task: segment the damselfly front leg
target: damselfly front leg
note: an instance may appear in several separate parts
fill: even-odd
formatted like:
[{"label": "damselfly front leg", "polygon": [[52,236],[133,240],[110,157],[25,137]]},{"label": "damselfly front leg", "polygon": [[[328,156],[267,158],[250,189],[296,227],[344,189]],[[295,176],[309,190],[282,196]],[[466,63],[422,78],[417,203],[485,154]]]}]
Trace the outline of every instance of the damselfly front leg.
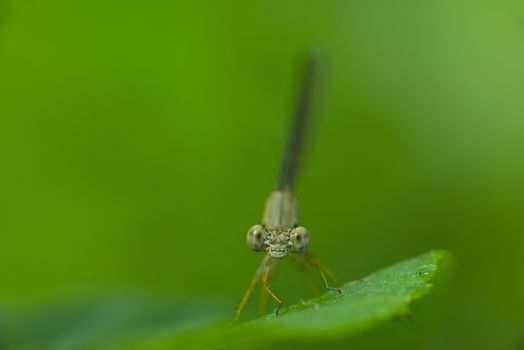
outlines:
[{"label": "damselfly front leg", "polygon": [[246,306],[257,285],[261,280],[264,287],[265,291],[267,291],[278,304],[276,311],[277,316],[281,306],[283,302],[275,293],[270,286],[271,278],[276,266],[276,260],[271,257],[272,256],[267,255],[263,260],[254,275],[239,305],[235,313],[234,320],[230,323],[233,324],[238,321],[239,318]]},{"label": "damselfly front leg", "polygon": [[314,268],[318,271],[323,283],[325,289],[338,292],[342,296],[342,292],[339,288],[331,287],[327,281],[326,274],[338,285],[339,284],[338,280],[334,274],[326,265],[321,262],[311,253],[308,252],[304,254],[296,255],[296,259],[304,262]]},{"label": "damselfly front leg", "polygon": [[247,304],[256,287],[262,276],[265,272],[268,261],[271,258],[267,255],[262,261],[259,267],[256,271],[236,311],[232,324],[239,320],[240,316]]},{"label": "damselfly front leg", "polygon": [[272,274],[275,268],[276,264],[276,263],[275,259],[269,258],[268,262],[266,264],[262,278],[264,288],[272,297],[278,304],[277,309],[276,307],[275,313],[278,317],[279,311],[283,303],[281,299],[274,292],[269,285],[271,281]]}]

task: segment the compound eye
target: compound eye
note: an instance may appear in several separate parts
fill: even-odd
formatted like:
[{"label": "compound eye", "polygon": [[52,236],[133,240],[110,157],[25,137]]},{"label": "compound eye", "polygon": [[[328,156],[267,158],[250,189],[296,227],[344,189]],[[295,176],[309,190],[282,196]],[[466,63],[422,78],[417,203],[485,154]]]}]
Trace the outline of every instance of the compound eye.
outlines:
[{"label": "compound eye", "polygon": [[293,233],[293,251],[299,253],[305,252],[308,248],[310,243],[310,236],[309,232],[306,228],[302,227],[298,227],[293,230],[292,235]]},{"label": "compound eye", "polygon": [[252,227],[251,227],[247,235],[247,243],[249,247],[253,250],[258,251],[264,251],[265,249],[265,245],[264,243],[266,231],[262,225],[256,225]]}]

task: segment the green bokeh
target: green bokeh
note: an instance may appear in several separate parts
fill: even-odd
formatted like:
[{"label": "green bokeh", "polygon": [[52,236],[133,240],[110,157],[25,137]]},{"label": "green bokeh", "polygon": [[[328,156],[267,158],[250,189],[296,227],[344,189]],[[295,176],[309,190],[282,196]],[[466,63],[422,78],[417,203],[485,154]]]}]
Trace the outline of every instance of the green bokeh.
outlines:
[{"label": "green bokeh", "polygon": [[[322,118],[297,189],[303,223],[313,233],[313,249],[345,280],[360,278],[380,267],[434,248],[448,248],[457,257],[456,268],[446,291],[422,306],[415,325],[392,323],[349,344],[441,349],[520,349],[524,344],[524,159],[524,4],[514,1],[290,1],[178,2],[162,1],[0,1],[0,299],[2,304],[75,290],[130,287],[154,292],[218,296],[230,301],[239,299],[262,256],[247,249],[244,232],[261,218],[264,200],[272,189],[297,83],[299,55],[306,46],[316,46],[329,57],[329,73],[323,97]],[[292,269],[285,266],[274,282],[290,302],[308,294]]]}]

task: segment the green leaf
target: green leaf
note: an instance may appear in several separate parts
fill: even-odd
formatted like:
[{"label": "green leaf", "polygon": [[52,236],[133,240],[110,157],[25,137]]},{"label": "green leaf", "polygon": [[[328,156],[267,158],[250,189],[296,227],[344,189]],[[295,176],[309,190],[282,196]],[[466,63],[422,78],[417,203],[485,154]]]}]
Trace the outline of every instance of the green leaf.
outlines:
[{"label": "green leaf", "polygon": [[260,348],[283,342],[287,344],[295,342],[316,341],[333,338],[348,337],[388,320],[408,313],[411,302],[425,295],[429,290],[439,262],[447,253],[440,251],[434,251],[398,263],[372,274],[361,280],[350,282],[341,287],[342,295],[332,292],[282,310],[280,316],[271,315],[236,326],[226,327],[225,320],[231,317],[229,308],[224,308],[217,300],[187,300],[166,296],[154,297],[128,292],[71,301],[63,301],[34,310],[25,311],[0,309],[0,349],[30,349],[35,348],[58,349],[131,349],[226,348],[231,349]]},{"label": "green leaf", "polygon": [[271,324],[287,330],[288,334],[295,333],[306,334],[306,336],[316,336],[325,334],[340,333],[349,334],[368,327],[380,321],[408,312],[411,301],[419,298],[427,293],[432,286],[429,282],[434,275],[439,261],[443,257],[443,252],[432,252],[401,262],[374,273],[363,279],[347,283],[341,288],[342,296],[335,293],[330,293],[304,304],[295,305],[286,310],[281,317],[272,316],[262,321],[258,321],[257,324],[264,323]]},{"label": "green leaf", "polygon": [[108,292],[102,295],[97,294],[66,296],[56,300],[37,303],[19,301],[0,308],[0,349],[69,349],[126,348],[139,342],[150,341],[159,338],[172,337],[191,330],[217,323],[227,311],[222,302],[214,299],[191,299],[170,295],[152,295],[134,290],[128,289]]},{"label": "green leaf", "polygon": [[361,280],[350,282],[342,286],[342,296],[335,292],[326,293],[322,296],[290,307],[282,311],[280,316],[271,315],[228,329],[211,329],[206,332],[196,332],[165,340],[156,344],[160,348],[178,348],[181,344],[187,348],[191,346],[198,348],[262,348],[279,342],[308,341],[320,341],[327,338],[342,337],[349,337],[391,319],[408,314],[411,302],[427,294],[432,286],[430,282],[435,275],[439,263],[448,253],[441,251],[433,251],[395,264],[372,274]]}]

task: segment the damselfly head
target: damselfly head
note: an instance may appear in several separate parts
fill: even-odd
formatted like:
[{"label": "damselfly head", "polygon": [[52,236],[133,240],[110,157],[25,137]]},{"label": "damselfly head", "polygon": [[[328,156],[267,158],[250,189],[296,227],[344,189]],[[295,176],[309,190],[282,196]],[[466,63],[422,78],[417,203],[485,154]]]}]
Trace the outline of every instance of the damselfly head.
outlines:
[{"label": "damselfly head", "polygon": [[301,226],[290,229],[269,229],[261,225],[255,225],[248,231],[247,238],[248,247],[256,251],[267,251],[271,257],[279,259],[284,257],[289,253],[304,253],[308,249],[310,242],[310,235],[308,230]]}]

